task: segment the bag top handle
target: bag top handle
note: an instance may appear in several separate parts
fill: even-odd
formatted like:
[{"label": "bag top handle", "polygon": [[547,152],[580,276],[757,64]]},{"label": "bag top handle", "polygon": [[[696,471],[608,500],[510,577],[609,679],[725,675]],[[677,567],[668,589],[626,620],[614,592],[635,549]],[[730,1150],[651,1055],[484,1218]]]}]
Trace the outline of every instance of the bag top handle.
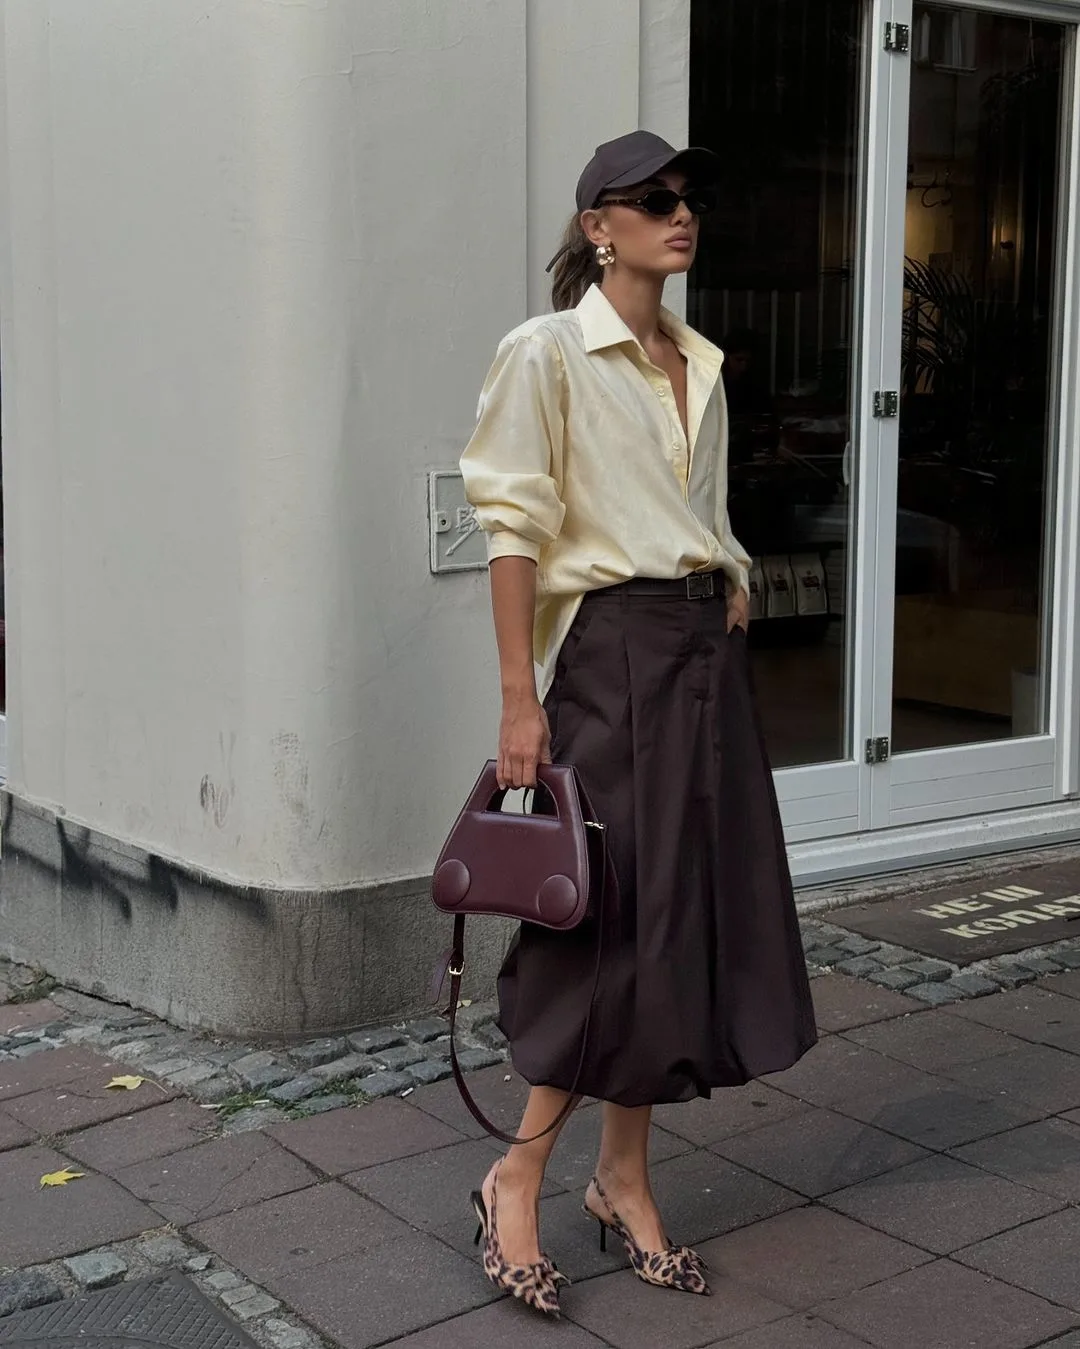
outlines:
[{"label": "bag top handle", "polygon": [[[573,770],[569,765],[557,764],[541,764],[537,766],[537,784],[545,789],[553,804],[556,812],[555,818],[561,821],[573,820],[574,807],[577,802],[577,789]],[[500,807],[510,789],[499,787],[497,777],[497,765],[495,760],[487,760],[467,803],[466,810],[475,813],[486,813],[491,811],[497,802]]]}]

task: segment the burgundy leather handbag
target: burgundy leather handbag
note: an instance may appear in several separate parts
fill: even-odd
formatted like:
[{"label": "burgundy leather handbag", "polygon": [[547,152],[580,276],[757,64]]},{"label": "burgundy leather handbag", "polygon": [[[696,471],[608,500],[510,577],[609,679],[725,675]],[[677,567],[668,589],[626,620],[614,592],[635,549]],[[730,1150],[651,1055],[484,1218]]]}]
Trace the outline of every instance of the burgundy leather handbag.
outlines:
[{"label": "burgundy leather handbag", "polygon": [[[495,761],[488,760],[440,853],[432,879],[432,900],[439,910],[454,916],[453,945],[437,971],[436,997],[448,970],[450,977],[450,998],[444,1013],[449,1019],[451,1067],[463,1101],[474,1117],[492,1135],[509,1144],[532,1142],[557,1128],[571,1112],[587,1049],[588,1030],[599,977],[602,943],[602,909],[608,866],[604,825],[599,820],[572,765],[541,764],[531,813],[512,813],[501,810],[507,792],[498,786]],[[598,925],[596,969],[583,1032],[581,1053],[568,1102],[553,1123],[532,1138],[518,1138],[500,1131],[480,1110],[468,1089],[458,1061],[455,1043],[455,1023],[465,962],[464,947],[465,917],[470,914],[498,916],[568,932],[588,917]]]}]

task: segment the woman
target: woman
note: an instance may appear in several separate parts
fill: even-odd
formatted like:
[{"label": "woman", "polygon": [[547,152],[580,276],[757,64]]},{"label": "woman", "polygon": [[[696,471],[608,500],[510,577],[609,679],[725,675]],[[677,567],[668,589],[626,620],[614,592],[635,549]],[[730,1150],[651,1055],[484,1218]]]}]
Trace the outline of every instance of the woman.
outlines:
[{"label": "woman", "polygon": [[[623,1240],[635,1271],[647,1282],[707,1294],[700,1257],[669,1242],[653,1196],[647,1162],[651,1106],[700,1096],[790,1066],[816,1037],[778,812],[747,676],[748,557],[731,533],[726,506],[726,417],[719,351],[660,304],[665,281],[694,261],[700,215],[711,207],[716,158],[703,149],[678,152],[657,136],[639,130],[599,147],[577,184],[577,209],[554,261],[553,313],[522,325],[502,341],[481,398],[478,427],[462,459],[467,494],[489,536],[490,578],[502,687],[498,764],[500,786],[534,785],[538,762],[573,762],[607,832],[616,885],[605,895],[600,976],[578,1093],[604,1101],[598,1164],[585,1198],[585,1212]],[[517,1069],[532,1086],[518,1136],[531,1139],[558,1117],[574,1084],[595,969],[597,924],[584,924],[570,934],[522,925],[499,978],[500,1021]],[[484,1267],[492,1281],[546,1313],[557,1314],[561,1275],[540,1248],[538,1198],[557,1129],[497,1161],[474,1198],[484,1240]]]}]

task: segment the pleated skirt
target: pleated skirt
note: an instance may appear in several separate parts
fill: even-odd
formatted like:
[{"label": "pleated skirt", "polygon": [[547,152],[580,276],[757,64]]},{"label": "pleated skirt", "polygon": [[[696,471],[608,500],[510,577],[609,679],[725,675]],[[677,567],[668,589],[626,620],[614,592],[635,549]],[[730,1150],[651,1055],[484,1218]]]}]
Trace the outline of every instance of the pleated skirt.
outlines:
[{"label": "pleated skirt", "polygon": [[[575,766],[606,830],[612,872],[600,912],[566,934],[523,923],[511,944],[498,981],[499,1025],[509,1039],[514,1067],[530,1084],[572,1089],[587,1015],[592,1012],[578,1092],[629,1107],[687,1100],[790,1066],[816,1042],[816,1029],[774,788],[753,696],[744,632],[727,633],[724,599],[692,600],[675,588],[662,596],[634,594],[618,585],[588,594],[561,649],[546,707],[552,730],[552,758]],[[600,934],[600,975],[593,994]]]}]

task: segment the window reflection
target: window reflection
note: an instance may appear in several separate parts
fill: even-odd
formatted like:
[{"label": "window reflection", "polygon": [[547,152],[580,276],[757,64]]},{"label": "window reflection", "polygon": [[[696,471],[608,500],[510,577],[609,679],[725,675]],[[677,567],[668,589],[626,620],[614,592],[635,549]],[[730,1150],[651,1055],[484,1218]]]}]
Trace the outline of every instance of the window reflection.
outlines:
[{"label": "window reflection", "polygon": [[894,688],[894,747],[916,749],[1030,734],[1045,728],[1041,623],[1050,431],[1049,386],[1063,28],[1016,17],[918,4],[914,15],[906,223]]},{"label": "window reflection", "polygon": [[699,261],[689,281],[688,320],[726,350],[725,383],[731,420],[730,510],[736,534],[754,558],[755,615],[750,631],[755,675],[770,754],[776,766],[839,759],[848,753],[845,624],[851,505],[850,419],[853,268],[857,234],[857,157],[861,3],[846,0],[694,0],[691,13],[691,143],[712,147],[722,160],[721,208],[704,221]]}]

